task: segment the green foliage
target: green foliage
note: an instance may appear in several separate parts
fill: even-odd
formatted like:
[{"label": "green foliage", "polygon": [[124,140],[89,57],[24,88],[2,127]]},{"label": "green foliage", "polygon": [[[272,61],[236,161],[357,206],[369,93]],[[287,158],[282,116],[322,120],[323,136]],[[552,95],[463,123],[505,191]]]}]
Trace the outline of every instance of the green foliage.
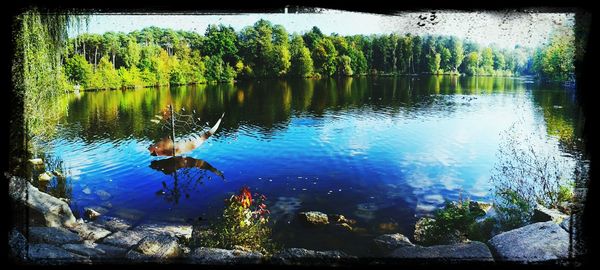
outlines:
[{"label": "green foliage", "polygon": [[118,76],[122,79],[121,84],[123,88],[135,88],[142,87],[144,86],[144,82],[142,78],[142,74],[136,66],[132,66],[129,70],[124,67],[120,67],[118,71]]},{"label": "green foliage", "polygon": [[210,232],[199,240],[199,246],[229,249],[240,249],[258,252],[269,255],[274,253],[277,247],[271,240],[271,230],[269,226],[269,211],[264,203],[267,197],[254,193],[254,199],[248,188],[244,186],[239,195],[234,195],[225,202],[226,206],[220,219],[210,226]]},{"label": "green foliage", "polygon": [[[302,36],[296,34],[290,36],[284,27],[265,20],[259,20],[252,26],[246,27],[238,33],[230,26],[210,25],[203,36],[196,33],[151,27],[127,34],[108,32],[102,35],[84,34],[70,40],[67,49],[67,59],[80,55],[96,69],[99,56],[106,55],[115,68],[136,66],[142,71],[145,85],[159,85],[213,82],[229,82],[237,78],[276,77],[311,77],[318,72],[323,77],[374,74],[412,74],[416,73],[443,74],[453,74],[464,73],[475,76],[511,76],[525,74],[536,74],[543,78],[565,81],[573,76],[573,57],[574,53],[572,35],[555,34],[550,44],[536,51],[518,46],[511,50],[500,50],[494,47],[483,48],[469,41],[447,36],[419,36],[390,34],[386,35],[356,36],[325,35],[316,27]],[[212,58],[216,57],[224,61],[221,66],[216,59],[211,60],[210,66],[217,69],[213,70],[204,62],[204,75],[200,57],[191,58],[194,53]],[[228,71],[227,65],[234,69],[235,75]],[[147,72],[153,72],[156,78],[152,79]]]},{"label": "green foliage", "polygon": [[66,60],[65,67],[65,71],[68,79],[75,84],[81,85],[84,88],[88,88],[90,85],[91,79],[93,75],[93,69],[92,65],[87,62],[83,56],[79,55],[75,55],[75,56]]},{"label": "green foliage", "polygon": [[424,231],[420,240],[422,244],[427,245],[448,244],[470,240],[483,241],[487,240],[491,231],[492,221],[486,221],[480,224],[475,221],[486,214],[483,210],[470,206],[470,200],[456,202],[446,202],[444,208],[435,211],[433,219],[428,219],[421,225]]}]

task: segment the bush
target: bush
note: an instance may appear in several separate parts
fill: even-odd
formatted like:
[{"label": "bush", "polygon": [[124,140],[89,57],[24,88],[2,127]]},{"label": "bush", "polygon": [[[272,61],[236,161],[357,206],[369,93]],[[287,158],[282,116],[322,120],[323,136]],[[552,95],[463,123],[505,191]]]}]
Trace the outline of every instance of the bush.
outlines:
[{"label": "bush", "polygon": [[[433,219],[425,219],[419,226],[424,229],[418,240],[418,241],[425,245],[450,244],[464,241],[468,239],[470,240],[485,241],[489,236],[491,229],[490,225],[491,221],[487,220],[481,224],[477,223],[477,218],[484,216],[485,212],[478,208],[469,206],[471,205],[469,200],[456,202],[446,202],[444,208],[435,211]],[[482,226],[486,228],[487,233],[484,233]]]},{"label": "bush", "polygon": [[504,230],[510,229],[524,225],[528,223],[536,204],[540,204],[548,208],[558,208],[562,202],[572,200],[572,186],[575,169],[574,163],[561,156],[559,149],[542,134],[536,134],[532,132],[526,132],[520,127],[523,123],[519,121],[509,128],[504,134],[504,139],[500,144],[498,155],[498,160],[491,175],[492,188],[495,196],[494,203],[498,212],[498,217]]},{"label": "bush", "polygon": [[229,199],[225,200],[226,206],[219,221],[210,225],[210,233],[199,239],[199,246],[229,249],[239,249],[251,251],[257,251],[266,254],[271,254],[275,251],[276,247],[271,238],[271,230],[268,225],[269,219],[269,211],[264,203],[266,197],[255,193],[254,197],[258,199],[253,200],[249,188],[243,187],[238,195],[232,195]]}]

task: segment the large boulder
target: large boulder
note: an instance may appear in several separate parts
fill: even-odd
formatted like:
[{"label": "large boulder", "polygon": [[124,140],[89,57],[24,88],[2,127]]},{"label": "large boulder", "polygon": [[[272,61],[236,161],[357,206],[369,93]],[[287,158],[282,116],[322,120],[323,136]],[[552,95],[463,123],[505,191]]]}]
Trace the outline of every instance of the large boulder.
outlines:
[{"label": "large boulder", "polygon": [[299,216],[301,220],[307,223],[314,225],[324,225],[329,224],[329,222],[327,214],[321,212],[315,211],[309,211],[307,212],[303,212],[299,213]]},{"label": "large boulder", "polygon": [[189,259],[194,263],[209,264],[217,265],[218,264],[251,264],[260,263],[263,257],[260,253],[254,252],[250,252],[238,250],[230,250],[215,248],[200,247],[192,251],[189,255]]},{"label": "large boulder", "polygon": [[483,243],[475,241],[467,243],[463,243],[448,245],[440,245],[424,247],[422,246],[403,246],[393,251],[389,256],[393,258],[406,259],[429,259],[438,260],[461,261],[493,261],[492,255],[488,247]]},{"label": "large boulder", "polygon": [[30,227],[28,235],[30,243],[37,243],[56,244],[60,245],[70,243],[78,243],[84,240],[78,235],[64,228],[50,227]]},{"label": "large boulder", "polygon": [[272,262],[280,264],[314,264],[329,265],[341,263],[347,263],[357,258],[348,255],[343,252],[339,251],[318,251],[310,250],[302,248],[288,248],[281,251],[276,254],[271,258]]},{"label": "large boulder", "polygon": [[69,227],[76,225],[76,220],[70,208],[67,203],[41,191],[24,179],[18,177],[12,176],[9,183],[9,194],[15,200],[23,203],[35,211],[42,214],[45,220],[46,226],[51,227],[60,227],[64,226]]},{"label": "large boulder", "polygon": [[75,254],[67,251],[59,247],[53,245],[47,244],[30,244],[28,251],[28,258],[31,262],[35,263],[44,264],[60,264],[83,263],[89,263],[90,261],[87,257]]},{"label": "large boulder", "polygon": [[535,222],[541,222],[552,221],[559,224],[565,219],[569,217],[570,216],[563,213],[556,209],[549,209],[539,204],[537,204],[532,217],[532,221]]},{"label": "large boulder", "polygon": [[506,232],[500,234],[495,236],[489,240],[489,244],[496,253],[499,260],[522,262],[535,262],[564,259],[568,259],[569,249],[569,234],[557,224],[552,221],[546,221],[532,224]]},{"label": "large boulder", "polygon": [[379,236],[373,240],[375,245],[380,249],[384,251],[390,251],[400,247],[409,246],[414,246],[407,237],[399,233],[395,233],[397,234],[386,234]]},{"label": "large boulder", "polygon": [[168,235],[150,235],[142,239],[138,244],[135,249],[139,253],[153,257],[162,259],[178,257],[183,253],[182,249],[178,242],[176,238]]}]

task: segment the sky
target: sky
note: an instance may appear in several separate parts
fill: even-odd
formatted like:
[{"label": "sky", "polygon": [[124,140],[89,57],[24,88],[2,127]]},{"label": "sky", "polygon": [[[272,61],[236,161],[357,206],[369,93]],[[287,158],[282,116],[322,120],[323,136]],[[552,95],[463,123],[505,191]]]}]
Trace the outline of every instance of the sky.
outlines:
[{"label": "sky", "polygon": [[[136,30],[151,26],[180,30],[193,31],[203,34],[209,24],[223,24],[232,26],[236,31],[253,24],[261,18],[284,26],[289,33],[303,33],[309,31],[313,26],[317,26],[324,34],[336,33],[341,35],[407,33],[422,35],[426,34],[439,35],[452,35],[463,38],[467,38],[480,44],[486,46],[494,44],[502,48],[512,48],[516,45],[531,47],[539,46],[547,42],[551,33],[562,27],[574,25],[574,13],[504,12],[469,12],[445,10],[441,11],[403,12],[393,15],[384,15],[334,10],[323,10],[319,13],[285,13],[276,13],[204,14],[103,14],[91,16],[88,28],[80,31],[100,34],[110,31],[127,33]],[[71,37],[77,34],[71,32]]]}]

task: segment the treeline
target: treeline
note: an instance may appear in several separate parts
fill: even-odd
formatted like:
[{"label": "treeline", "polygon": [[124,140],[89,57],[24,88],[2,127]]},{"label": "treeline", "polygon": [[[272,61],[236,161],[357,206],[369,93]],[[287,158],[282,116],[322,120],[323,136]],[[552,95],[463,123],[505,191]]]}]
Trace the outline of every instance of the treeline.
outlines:
[{"label": "treeline", "polygon": [[572,38],[554,37],[550,45],[536,50],[517,46],[511,50],[480,46],[475,43],[450,36],[417,36],[406,34],[340,36],[336,34],[325,35],[316,27],[301,35],[295,33],[290,35],[282,25],[274,25],[265,20],[260,20],[237,33],[232,27],[221,25],[208,27],[204,35],[192,32],[151,27],[129,33],[82,34],[70,40],[66,51],[64,68],[69,81],[86,89],[112,89],[151,86],[193,84],[215,82],[230,82],[237,79],[295,77],[321,77],[352,76],[372,74],[385,75],[410,74],[463,74],[479,76],[502,76],[535,75],[542,77],[562,80],[567,79],[574,69],[569,54],[572,49]]}]

